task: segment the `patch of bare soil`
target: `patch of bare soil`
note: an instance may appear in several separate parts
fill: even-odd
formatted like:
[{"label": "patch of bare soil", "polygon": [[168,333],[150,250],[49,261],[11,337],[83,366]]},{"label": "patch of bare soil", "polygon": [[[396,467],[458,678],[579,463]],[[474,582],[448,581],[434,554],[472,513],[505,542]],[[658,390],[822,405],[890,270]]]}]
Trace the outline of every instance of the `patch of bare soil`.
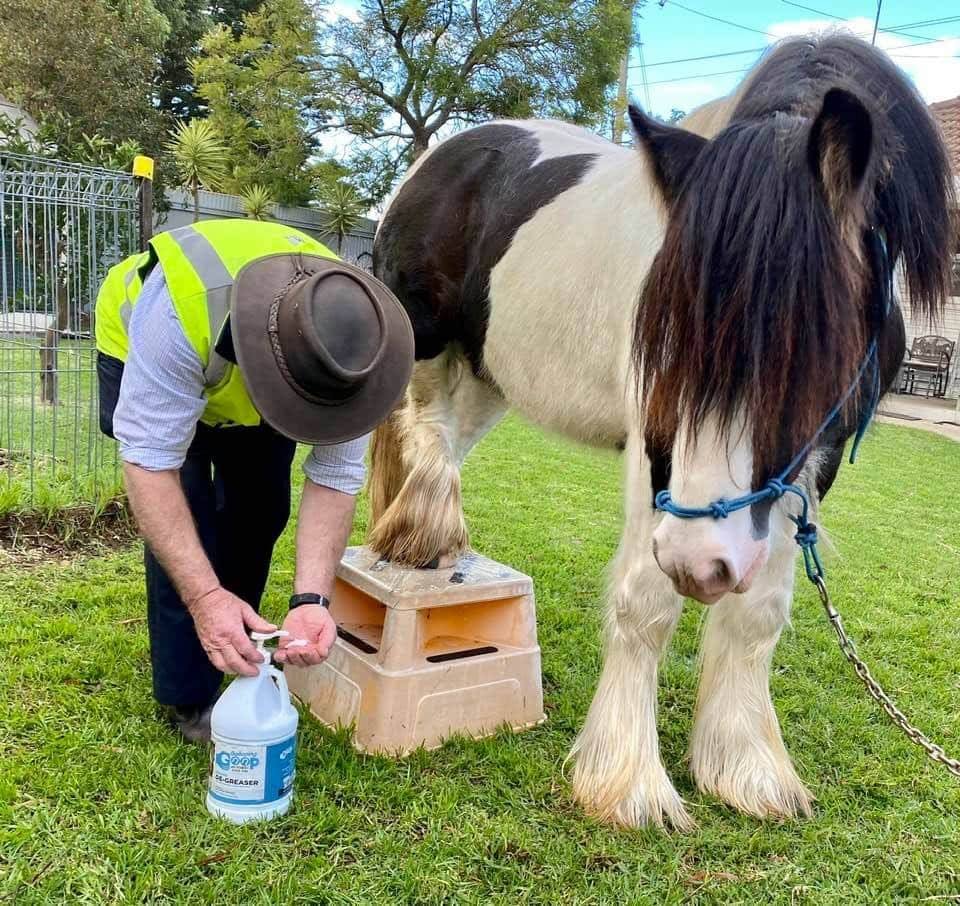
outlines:
[{"label": "patch of bare soil", "polygon": [[117,498],[100,511],[88,506],[71,507],[52,514],[32,512],[13,512],[0,514],[0,565],[39,566],[80,556],[95,556],[124,547],[137,538],[136,525],[124,501]]}]

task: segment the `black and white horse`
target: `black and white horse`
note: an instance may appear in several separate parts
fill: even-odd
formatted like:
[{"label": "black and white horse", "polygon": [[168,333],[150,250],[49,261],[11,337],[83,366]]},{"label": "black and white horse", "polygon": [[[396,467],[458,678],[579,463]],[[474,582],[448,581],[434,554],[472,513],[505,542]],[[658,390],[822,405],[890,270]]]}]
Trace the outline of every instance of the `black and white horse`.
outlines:
[{"label": "black and white horse", "polygon": [[[662,125],[630,109],[639,151],[626,150],[578,128],[555,121],[495,122],[456,134],[418,160],[392,199],[375,242],[375,271],[399,297],[414,323],[418,361],[405,405],[378,431],[373,447],[371,545],[386,556],[417,565],[454,558],[468,546],[458,473],[468,451],[512,405],[538,425],[587,443],[626,449],[626,520],[610,583],[605,664],[589,714],[574,748],[574,793],[587,811],[625,825],[692,823],[660,759],[656,724],[657,669],[687,595],[713,606],[707,619],[690,763],[698,787],[755,816],[808,814],[811,800],[783,745],[768,686],[771,655],[790,611],[796,554],[788,499],[762,503],[720,519],[683,520],[654,510],[654,494],[665,488],[683,505],[699,506],[760,487],[790,462],[855,377],[871,340],[877,337],[884,390],[893,379],[905,348],[902,316],[879,305],[890,267],[898,262],[916,314],[936,314],[945,299],[949,247],[948,166],[936,128],[915,90],[884,54],[855,38],[837,34],[782,42],[764,57],[733,96],[694,113],[682,129]],[[789,478],[820,499],[830,487],[869,396],[868,373],[862,387]]]}]

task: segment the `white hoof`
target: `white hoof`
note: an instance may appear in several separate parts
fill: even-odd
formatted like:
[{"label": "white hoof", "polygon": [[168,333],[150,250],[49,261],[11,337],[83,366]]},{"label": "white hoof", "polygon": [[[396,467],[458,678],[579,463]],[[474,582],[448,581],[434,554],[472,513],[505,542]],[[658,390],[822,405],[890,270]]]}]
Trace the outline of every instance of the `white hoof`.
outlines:
[{"label": "white hoof", "polygon": [[720,746],[715,738],[709,746],[705,740],[695,740],[691,750],[691,771],[698,787],[702,792],[716,796],[737,810],[757,818],[791,818],[811,815],[814,797],[801,781],[779,739],[772,746],[766,738],[728,742]]},{"label": "white hoof", "polygon": [[682,799],[674,788],[665,771],[661,768],[658,777],[649,777],[634,785],[628,796],[617,803],[610,819],[615,824],[630,828],[639,828],[651,825],[666,829],[671,828],[685,833],[696,829],[696,823],[688,813]]},{"label": "white hoof", "polygon": [[674,788],[659,758],[655,757],[650,764],[641,769],[638,777],[628,777],[622,770],[601,774],[597,767],[604,763],[609,770],[611,762],[601,757],[590,757],[584,748],[574,753],[576,764],[572,778],[574,797],[586,812],[601,821],[629,828],[639,828],[650,826],[686,831],[694,829],[696,825],[686,810],[683,801]]}]

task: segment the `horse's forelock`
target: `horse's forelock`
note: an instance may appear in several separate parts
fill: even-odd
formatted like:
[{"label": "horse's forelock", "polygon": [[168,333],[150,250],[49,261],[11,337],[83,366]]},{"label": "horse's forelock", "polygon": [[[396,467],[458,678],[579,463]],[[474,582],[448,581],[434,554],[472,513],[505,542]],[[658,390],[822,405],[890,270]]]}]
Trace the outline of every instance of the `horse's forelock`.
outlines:
[{"label": "horse's forelock", "polygon": [[856,372],[864,345],[864,318],[850,306],[861,278],[811,174],[803,163],[803,128],[795,121],[774,118],[728,128],[698,164],[686,195],[672,214],[664,243],[644,289],[636,323],[635,355],[642,381],[647,428],[664,445],[683,424],[692,435],[711,412],[728,431],[739,411],[751,426],[757,469],[770,473],[791,447],[799,448],[821,418],[825,400],[838,397]]}]

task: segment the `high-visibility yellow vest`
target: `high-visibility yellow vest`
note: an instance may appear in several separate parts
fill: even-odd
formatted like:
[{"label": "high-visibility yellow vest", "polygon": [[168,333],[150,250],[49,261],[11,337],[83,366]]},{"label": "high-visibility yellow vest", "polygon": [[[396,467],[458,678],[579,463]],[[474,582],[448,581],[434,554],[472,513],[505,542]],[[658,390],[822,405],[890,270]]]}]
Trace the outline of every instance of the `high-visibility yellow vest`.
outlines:
[{"label": "high-visibility yellow vest", "polygon": [[239,219],[204,221],[153,236],[147,252],[129,257],[109,271],[96,301],[95,335],[98,350],[125,362],[128,352],[127,326],[148,273],[159,261],[174,308],[189,342],[196,352],[204,368],[206,407],[200,421],[210,425],[258,425],[261,419],[249,396],[240,370],[217,353],[215,347],[228,318],[233,280],[241,268],[259,257],[284,252],[300,252],[336,259],[335,253],[306,234],[281,224]]},{"label": "high-visibility yellow vest", "polygon": [[98,350],[122,361],[126,361],[128,350],[127,323],[130,311],[142,288],[140,268],[145,266],[149,260],[149,252],[142,252],[131,255],[109,270],[97,296],[94,321],[96,346]]}]

